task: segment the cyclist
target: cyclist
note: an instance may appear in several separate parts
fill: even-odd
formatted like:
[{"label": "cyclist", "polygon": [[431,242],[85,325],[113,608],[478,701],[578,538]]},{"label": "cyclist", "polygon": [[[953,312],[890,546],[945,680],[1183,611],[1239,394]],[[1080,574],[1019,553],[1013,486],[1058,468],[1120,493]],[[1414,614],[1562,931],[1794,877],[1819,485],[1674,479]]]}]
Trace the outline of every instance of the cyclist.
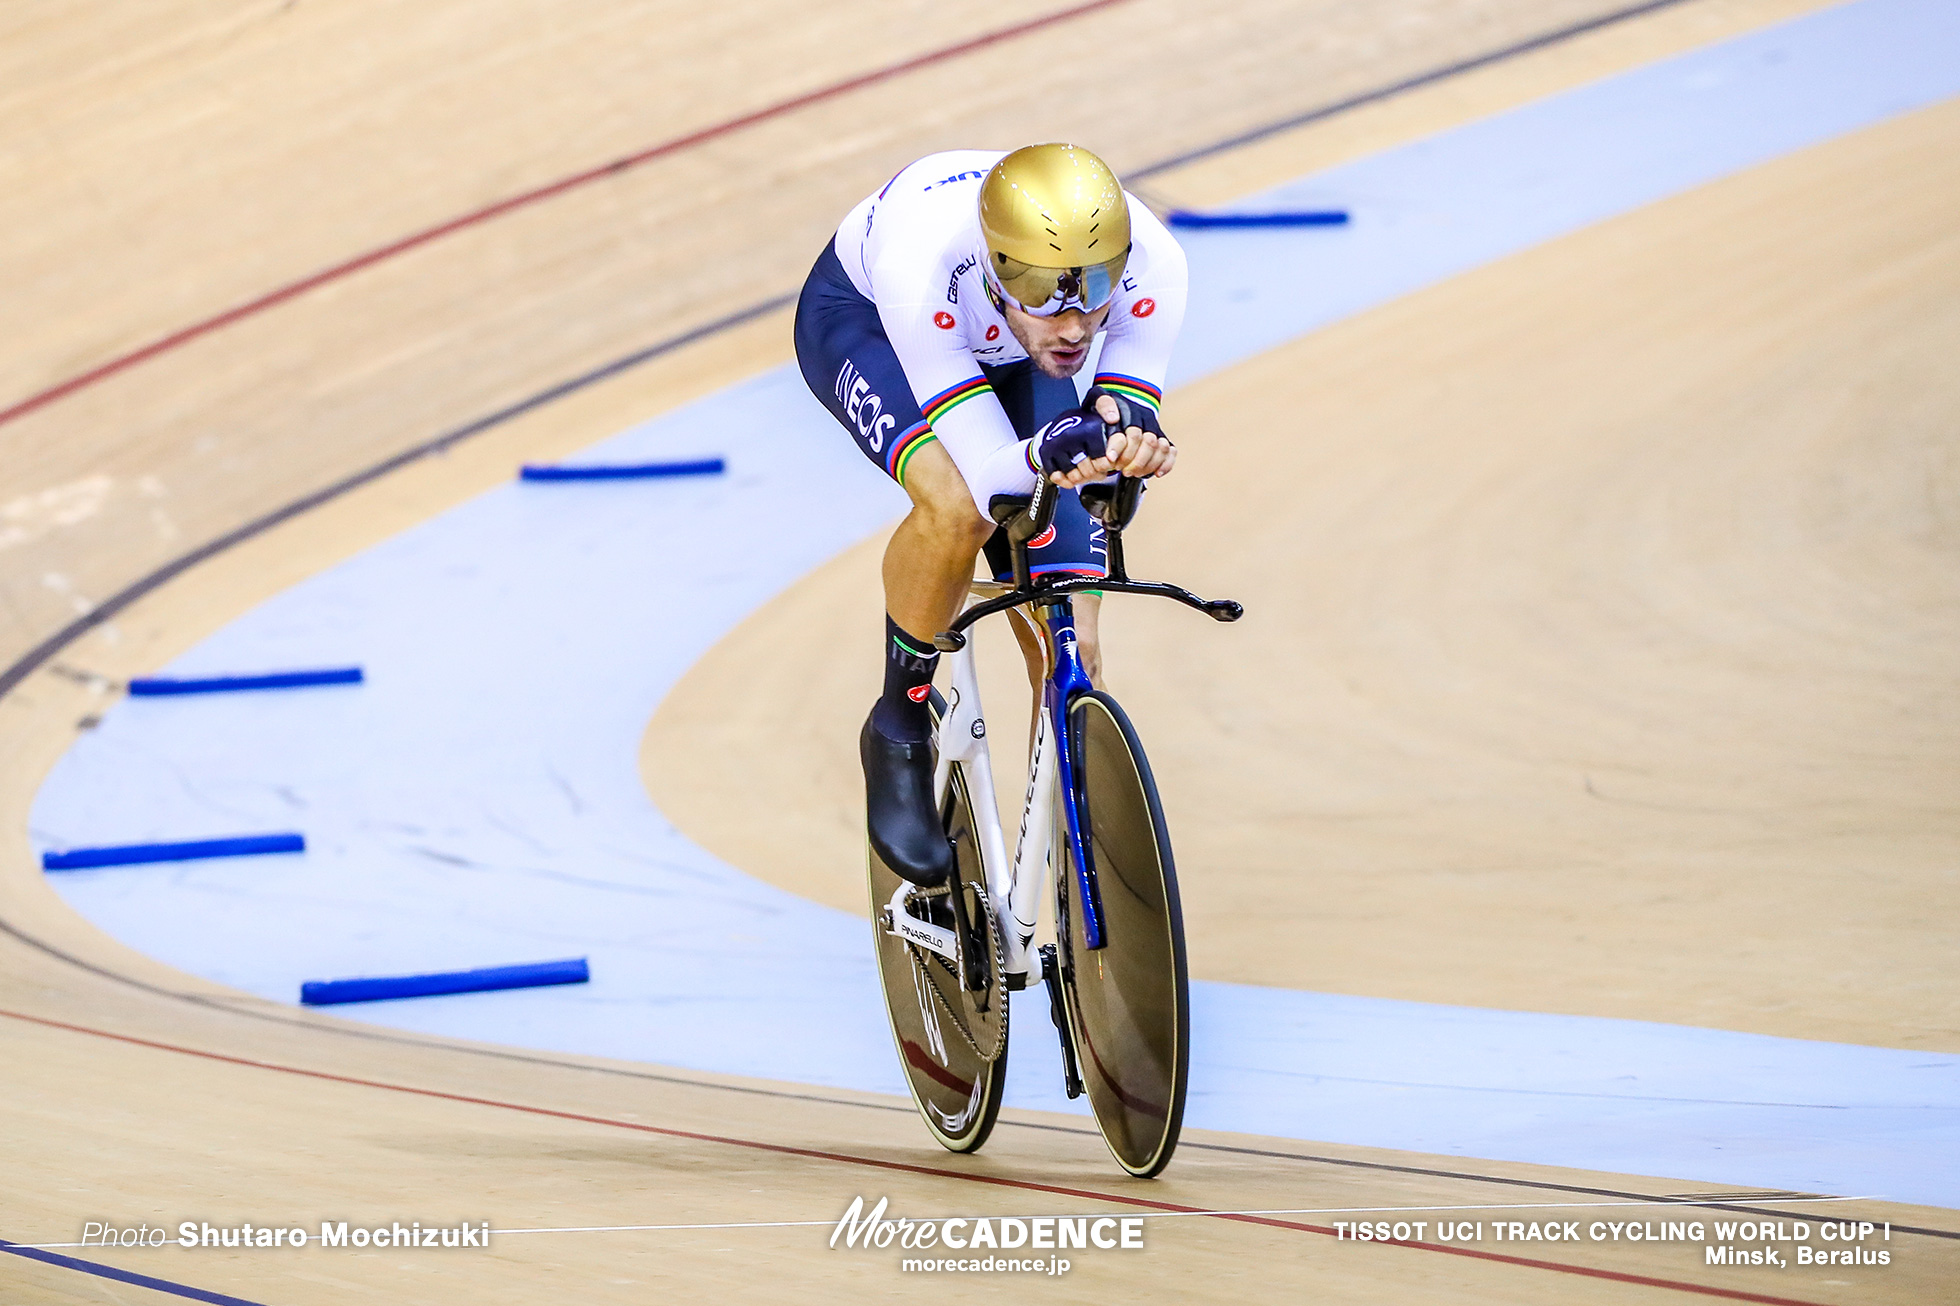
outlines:
[{"label": "cyclist", "polygon": [[[913,504],[883,557],[886,621],[884,689],[860,732],[870,840],[892,871],[928,888],[947,879],[953,860],[933,799],[928,694],[938,659],[932,640],[957,614],[983,546],[998,577],[1005,575],[1008,555],[988,510],[994,496],[1029,493],[1042,475],[1063,489],[1052,527],[1030,543],[1030,571],[1106,574],[1105,532],[1081,503],[1075,487],[1115,475],[1160,476],[1171,471],[1176,454],[1156,418],[1165,370],[1184,313],[1187,279],[1185,257],[1170,234],[1094,154],[1073,145],[1048,143],[1011,152],[951,151],[920,158],[850,212],[818,259],[801,293],[794,326],[797,357],[807,384],[874,462],[904,488]],[[1077,632],[1085,667],[1098,668],[1096,602],[1078,601]],[[1079,397],[1075,383],[1100,332],[1104,344],[1091,387]]]}]

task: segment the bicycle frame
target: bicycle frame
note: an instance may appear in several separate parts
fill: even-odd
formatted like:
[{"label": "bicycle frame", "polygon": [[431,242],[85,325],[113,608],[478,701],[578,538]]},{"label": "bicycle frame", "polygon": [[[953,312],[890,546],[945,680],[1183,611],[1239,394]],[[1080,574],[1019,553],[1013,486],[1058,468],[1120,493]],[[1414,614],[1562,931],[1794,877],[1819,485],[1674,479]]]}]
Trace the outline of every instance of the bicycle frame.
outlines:
[{"label": "bicycle frame", "polygon": [[[947,656],[943,694],[932,695],[938,723],[934,791],[958,871],[950,883],[916,888],[870,854],[871,883],[890,896],[876,911],[877,953],[887,1010],[914,1099],[939,1141],[955,1152],[979,1147],[995,1119],[1005,1075],[1010,992],[1041,982],[1060,1042],[1064,1090],[1071,1099],[1088,1093],[1112,1153],[1129,1174],[1158,1174],[1174,1149],[1188,1081],[1188,998],[1175,875],[1158,799],[1133,728],[1116,702],[1096,689],[1082,663],[1072,595],[1087,591],[1167,597],[1228,623],[1243,614],[1234,600],[1206,600],[1178,586],[1128,577],[1121,537],[1137,506],[1142,483],[1124,477],[1105,489],[1083,487],[1082,505],[1107,528],[1107,574],[1031,574],[1027,546],[1051,522],[1059,490],[1045,480],[1025,499],[997,495],[988,508],[1010,547],[1013,581],[975,581],[970,600],[933,642]],[[975,657],[966,632],[985,616],[1009,611],[1038,634],[1042,658],[1018,839],[1009,857],[996,794]],[[1054,875],[1057,938],[1035,947],[1041,902]],[[1132,1087],[1161,1088],[1162,1110],[1140,1126]],[[1126,876],[1125,891],[1107,901],[1118,917],[1111,922],[1097,881],[1101,868]],[[941,1013],[950,1016],[964,1043],[958,1047],[939,1036]],[[1097,867],[1094,826],[1110,866]],[[1128,883],[1132,862],[1142,879]]]},{"label": "bicycle frame", "polygon": [[[1103,913],[1091,848],[1084,836],[1066,719],[1071,700],[1094,687],[1079,659],[1071,594],[1088,589],[1171,598],[1225,623],[1239,620],[1243,607],[1233,600],[1205,600],[1175,585],[1130,579],[1124,559],[1122,531],[1137,507],[1142,483],[1124,477],[1090,509],[1107,527],[1108,572],[1106,576],[1031,577],[1025,543],[1052,519],[1056,490],[1043,480],[1019,511],[996,512],[1013,549],[1014,583],[976,582],[972,591],[979,601],[969,604],[934,644],[951,656],[951,685],[940,723],[934,793],[943,809],[954,764],[961,766],[967,779],[987,882],[985,888],[1000,927],[1008,988],[1019,989],[1043,972],[1029,961],[1046,871],[1052,866],[1058,794],[1062,829],[1078,866],[1084,943],[1091,952],[1104,946]],[[1043,634],[1045,676],[1015,858],[1008,860],[993,784],[986,725],[971,647],[963,631],[986,615],[1023,607],[1036,611]],[[912,890],[901,882],[883,913],[888,929],[958,965],[964,965],[952,930],[911,917],[904,908]]]},{"label": "bicycle frame", "polygon": [[1064,593],[1036,604],[1045,629],[1044,652],[1047,667],[1015,854],[1010,862],[994,791],[986,724],[971,643],[951,653],[951,679],[940,727],[935,792],[943,802],[954,764],[965,769],[987,877],[987,892],[999,920],[1004,949],[1003,966],[1013,988],[1024,987],[1030,977],[1039,978],[1039,966],[1031,961],[1040,897],[1052,859],[1057,799],[1061,802],[1062,828],[1085,874],[1083,900],[1085,936],[1091,949],[1101,946],[1101,911],[1088,850],[1082,837],[1074,784],[1062,782],[1074,773],[1066,726],[1067,705],[1075,694],[1093,687],[1079,657],[1072,603]]}]

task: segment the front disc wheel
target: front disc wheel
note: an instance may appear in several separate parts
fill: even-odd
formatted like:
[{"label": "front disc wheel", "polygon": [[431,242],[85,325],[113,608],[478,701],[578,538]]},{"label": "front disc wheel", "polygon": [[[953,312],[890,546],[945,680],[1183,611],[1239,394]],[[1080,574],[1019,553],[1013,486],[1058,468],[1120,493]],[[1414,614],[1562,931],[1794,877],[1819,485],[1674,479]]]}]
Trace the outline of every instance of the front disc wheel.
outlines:
[{"label": "front disc wheel", "polygon": [[[1077,786],[1077,809],[1091,866],[1079,866],[1059,815],[1056,841],[1066,873],[1057,877],[1057,915],[1062,985],[1081,1076],[1098,1124],[1115,1159],[1132,1176],[1152,1177],[1168,1165],[1180,1132],[1190,1067],[1188,979],[1180,902],[1169,839],[1149,765],[1134,730],[1116,701],[1099,691],[1080,694],[1069,704],[1068,725]],[[1100,904],[1103,947],[1090,951],[1082,908],[1085,883]]]}]

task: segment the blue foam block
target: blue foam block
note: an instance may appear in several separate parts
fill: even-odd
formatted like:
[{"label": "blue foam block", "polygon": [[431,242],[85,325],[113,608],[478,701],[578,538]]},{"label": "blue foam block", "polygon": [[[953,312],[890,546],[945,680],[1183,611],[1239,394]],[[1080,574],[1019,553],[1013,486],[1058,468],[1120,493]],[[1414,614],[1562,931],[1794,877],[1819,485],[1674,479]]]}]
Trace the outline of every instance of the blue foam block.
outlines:
[{"label": "blue foam block", "polygon": [[1224,213],[1210,214],[1178,210],[1169,213],[1166,220],[1170,226],[1189,228],[1285,227],[1347,225],[1351,219],[1346,210],[1315,210],[1262,213]]},{"label": "blue foam block", "polygon": [[134,696],[154,696],[273,689],[363,683],[364,676],[361,667],[348,667],[286,672],[189,678],[158,677],[136,678],[129,681],[128,692]]},{"label": "blue foam block", "polygon": [[43,870],[70,870],[149,863],[305,851],[304,837],[296,832],[275,834],[224,837],[175,843],[155,843],[75,849],[42,853]]},{"label": "blue foam block", "polygon": [[301,1002],[306,1005],[327,1005],[426,996],[581,983],[589,982],[588,964],[584,957],[444,973],[304,982],[301,988]]},{"label": "blue foam block", "polygon": [[720,474],[726,470],[725,460],[717,457],[703,460],[663,463],[567,466],[555,465],[523,465],[520,475],[521,479],[531,481],[597,480],[652,478]]}]

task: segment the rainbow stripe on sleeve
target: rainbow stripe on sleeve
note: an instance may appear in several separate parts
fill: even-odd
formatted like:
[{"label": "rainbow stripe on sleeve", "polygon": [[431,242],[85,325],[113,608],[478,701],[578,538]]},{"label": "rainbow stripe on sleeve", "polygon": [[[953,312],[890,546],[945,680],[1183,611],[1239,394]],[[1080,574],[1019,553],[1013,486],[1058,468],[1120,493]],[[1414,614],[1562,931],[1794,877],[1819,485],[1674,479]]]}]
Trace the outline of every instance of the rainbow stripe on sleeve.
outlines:
[{"label": "rainbow stripe on sleeve", "polygon": [[921,420],[898,435],[889,446],[886,459],[888,473],[902,485],[910,461],[927,444],[935,440],[936,436],[928,422]]},{"label": "rainbow stripe on sleeve", "polygon": [[992,394],[991,386],[984,375],[975,375],[925,401],[921,406],[923,414],[928,423],[936,423],[955,408],[980,394]]},{"label": "rainbow stripe on sleeve", "polygon": [[1095,376],[1094,384],[1129,399],[1147,404],[1154,411],[1161,409],[1162,393],[1160,388],[1140,378],[1112,372],[1100,372]]}]

